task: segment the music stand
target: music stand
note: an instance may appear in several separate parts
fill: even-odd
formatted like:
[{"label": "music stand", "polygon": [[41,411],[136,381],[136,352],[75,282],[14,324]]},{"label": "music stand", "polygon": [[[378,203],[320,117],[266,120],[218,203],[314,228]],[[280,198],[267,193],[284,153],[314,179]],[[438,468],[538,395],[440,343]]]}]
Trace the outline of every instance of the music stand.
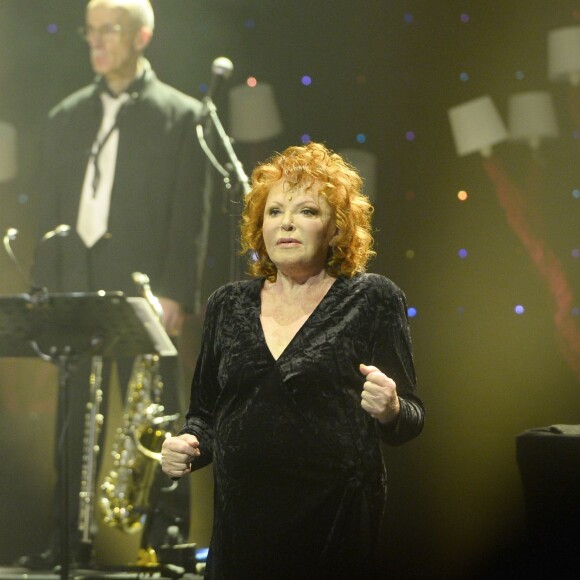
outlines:
[{"label": "music stand", "polygon": [[61,398],[61,412],[65,420],[59,466],[62,484],[60,489],[61,517],[60,541],[61,553],[61,579],[69,579],[68,494],[69,461],[67,444],[69,383],[71,362],[83,356],[132,357],[143,354],[158,354],[162,356],[175,356],[177,351],[145,298],[125,296],[120,292],[74,293],[49,293],[42,291],[35,293],[0,297],[0,357],[39,357],[57,365]]}]

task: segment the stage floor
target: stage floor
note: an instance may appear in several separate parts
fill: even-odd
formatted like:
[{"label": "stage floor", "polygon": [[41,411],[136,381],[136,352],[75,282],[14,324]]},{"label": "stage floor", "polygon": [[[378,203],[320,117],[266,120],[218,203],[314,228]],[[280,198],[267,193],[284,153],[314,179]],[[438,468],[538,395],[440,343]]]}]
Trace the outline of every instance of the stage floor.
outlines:
[{"label": "stage floor", "polygon": [[[69,580],[76,580],[106,579],[113,580],[140,580],[145,579],[168,580],[172,580],[176,578],[181,578],[185,580],[203,580],[202,576],[195,574],[188,573],[173,575],[163,575],[161,571],[155,569],[138,571],[106,570],[73,569],[69,571]],[[61,573],[53,571],[32,571],[25,568],[11,567],[0,567],[0,580],[61,580]]]}]

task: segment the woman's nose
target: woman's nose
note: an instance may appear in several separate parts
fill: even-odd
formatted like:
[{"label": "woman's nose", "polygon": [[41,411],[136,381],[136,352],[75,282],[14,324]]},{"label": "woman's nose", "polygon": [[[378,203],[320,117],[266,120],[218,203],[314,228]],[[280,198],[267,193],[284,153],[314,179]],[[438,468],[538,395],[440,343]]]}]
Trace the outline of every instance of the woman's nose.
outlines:
[{"label": "woman's nose", "polygon": [[291,213],[289,212],[285,212],[283,216],[282,225],[283,226],[281,226],[283,230],[288,231],[294,229],[294,227]]}]

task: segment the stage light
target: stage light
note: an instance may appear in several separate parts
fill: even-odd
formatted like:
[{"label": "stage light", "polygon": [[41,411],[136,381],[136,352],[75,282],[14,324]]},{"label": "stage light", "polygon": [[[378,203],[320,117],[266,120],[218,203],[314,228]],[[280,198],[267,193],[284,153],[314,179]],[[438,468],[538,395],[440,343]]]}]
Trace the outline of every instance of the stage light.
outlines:
[{"label": "stage light", "polygon": [[526,141],[533,150],[537,150],[542,140],[548,138],[556,138],[559,134],[555,110],[551,95],[545,91],[529,91],[510,95],[508,103],[508,116],[509,138],[514,141],[521,140]]},{"label": "stage light", "polygon": [[490,96],[486,95],[447,109],[457,155],[461,157],[478,152],[487,158],[491,155],[492,147],[506,140],[509,134]]}]

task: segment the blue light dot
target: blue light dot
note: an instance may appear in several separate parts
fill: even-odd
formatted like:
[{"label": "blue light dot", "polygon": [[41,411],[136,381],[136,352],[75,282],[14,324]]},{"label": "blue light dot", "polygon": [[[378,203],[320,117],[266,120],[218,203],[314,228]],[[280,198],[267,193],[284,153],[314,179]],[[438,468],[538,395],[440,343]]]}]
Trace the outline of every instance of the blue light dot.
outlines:
[{"label": "blue light dot", "polygon": [[29,196],[28,195],[23,193],[18,196],[18,201],[20,204],[24,204],[28,203],[29,200]]},{"label": "blue light dot", "polygon": [[571,253],[572,257],[575,258],[580,258],[580,249],[576,248],[574,248]]},{"label": "blue light dot", "polygon": [[518,80],[522,80],[525,78],[525,74],[523,71],[519,70],[515,72],[515,78]]},{"label": "blue light dot", "polygon": [[359,133],[358,135],[357,133],[356,139],[358,143],[363,144],[366,142],[366,135],[363,133]]},{"label": "blue light dot", "polygon": [[304,75],[301,79],[301,83],[305,86],[309,86],[312,84],[312,80],[310,76],[306,75]]},{"label": "blue light dot", "polygon": [[58,28],[56,24],[52,23],[48,25],[47,29],[49,33],[53,34],[57,32],[58,30]]},{"label": "blue light dot", "polygon": [[306,134],[303,134],[301,137],[301,142],[304,144],[310,143],[311,142],[311,138],[310,135]]},{"label": "blue light dot", "polygon": [[467,257],[468,253],[466,249],[460,249],[458,252],[458,254],[461,259],[465,259]]},{"label": "blue light dot", "polygon": [[525,312],[525,308],[521,305],[518,305],[514,308],[514,312],[519,315],[523,314]]},{"label": "blue light dot", "polygon": [[411,13],[407,13],[404,15],[404,19],[407,24],[409,24],[413,22],[414,18],[412,14]]},{"label": "blue light dot", "polygon": [[572,192],[572,197],[574,197],[576,199],[580,199],[580,189],[574,189]]},{"label": "blue light dot", "polygon": [[413,141],[415,138],[415,133],[412,131],[407,131],[405,137],[407,141]]},{"label": "blue light dot", "polygon": [[571,312],[573,316],[579,316],[580,314],[580,308],[578,307],[573,307]]},{"label": "blue light dot", "polygon": [[407,311],[409,317],[412,318],[416,316],[417,315],[417,311],[415,308],[411,307],[409,307]]},{"label": "blue light dot", "polygon": [[460,18],[461,22],[465,23],[469,22],[470,18],[470,16],[466,13],[462,13],[460,16]]},{"label": "blue light dot", "polygon": [[206,83],[202,83],[199,85],[199,89],[200,93],[204,94],[206,93],[208,89],[208,85]]},{"label": "blue light dot", "polygon": [[467,82],[469,79],[469,74],[466,72],[461,72],[459,76],[460,80],[463,82]]},{"label": "blue light dot", "polygon": [[244,22],[244,26],[249,29],[251,29],[255,28],[256,24],[254,19],[250,18],[249,18]]}]

